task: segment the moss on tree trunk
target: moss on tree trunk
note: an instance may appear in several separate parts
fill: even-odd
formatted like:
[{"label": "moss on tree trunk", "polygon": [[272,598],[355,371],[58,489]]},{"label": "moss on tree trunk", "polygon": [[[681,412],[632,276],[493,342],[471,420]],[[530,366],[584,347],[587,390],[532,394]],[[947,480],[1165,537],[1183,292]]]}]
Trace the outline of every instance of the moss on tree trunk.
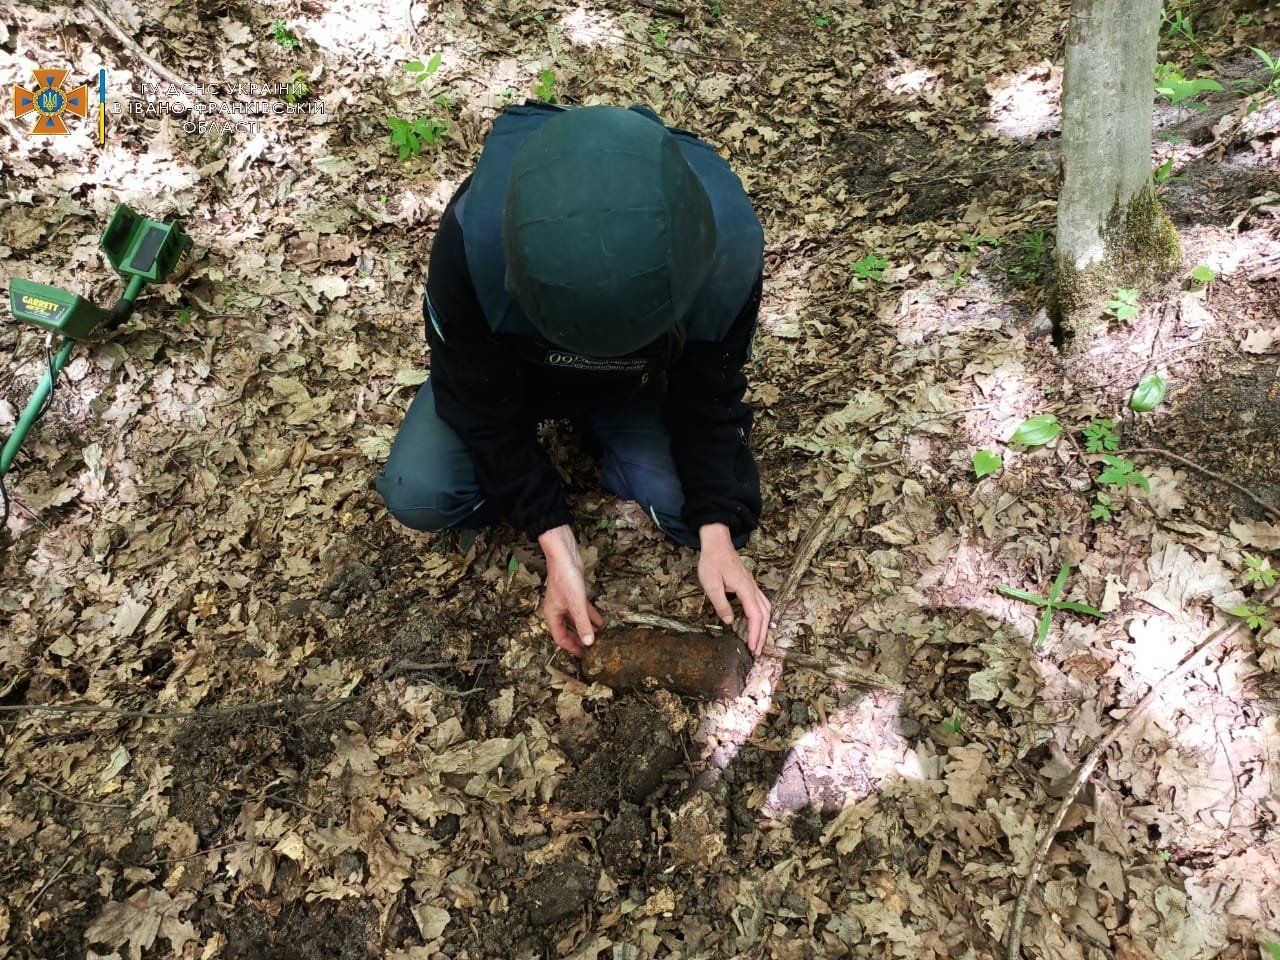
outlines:
[{"label": "moss on tree trunk", "polygon": [[1062,344],[1068,352],[1078,352],[1087,348],[1092,339],[1107,323],[1106,303],[1114,298],[1117,288],[1148,289],[1168,278],[1177,268],[1180,260],[1180,244],[1174,227],[1152,187],[1149,183],[1125,205],[1118,201],[1113,205],[1102,234],[1106,252],[1101,259],[1080,269],[1067,257],[1058,254],[1055,262],[1056,284],[1053,294],[1053,312]]}]

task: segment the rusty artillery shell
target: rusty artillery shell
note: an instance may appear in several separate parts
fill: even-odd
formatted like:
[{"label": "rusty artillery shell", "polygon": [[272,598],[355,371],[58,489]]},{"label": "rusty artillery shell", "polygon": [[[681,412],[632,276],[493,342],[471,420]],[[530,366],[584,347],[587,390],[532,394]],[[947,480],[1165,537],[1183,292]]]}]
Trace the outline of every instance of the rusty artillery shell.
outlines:
[{"label": "rusty artillery shell", "polygon": [[729,633],[676,633],[643,628],[598,633],[593,646],[586,648],[581,660],[581,669],[586,679],[604,684],[616,690],[652,691],[666,689],[678,694],[705,700],[735,697],[742,693],[753,661],[748,650],[737,637]]}]

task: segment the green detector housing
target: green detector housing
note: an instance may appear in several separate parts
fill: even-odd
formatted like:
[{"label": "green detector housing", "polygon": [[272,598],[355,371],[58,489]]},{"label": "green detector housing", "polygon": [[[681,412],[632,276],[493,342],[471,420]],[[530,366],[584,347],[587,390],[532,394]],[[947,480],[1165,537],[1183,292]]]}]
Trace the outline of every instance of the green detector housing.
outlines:
[{"label": "green detector housing", "polygon": [[[41,415],[58,376],[78,341],[95,339],[101,331],[111,331],[131,317],[136,299],[145,283],[163,281],[180,268],[193,242],[178,224],[147,220],[122,204],[117,207],[99,243],[113,267],[128,282],[124,294],[111,309],[105,309],[73,293],[33,281],[14,278],[9,281],[9,303],[13,317],[62,337],[58,350],[50,356],[48,369],[38,384],[14,430],[0,449],[0,493],[4,493],[2,479],[10,468],[25,437]],[[7,521],[7,497],[4,516]]]},{"label": "green detector housing", "polygon": [[143,218],[124,204],[119,204],[99,242],[111,266],[129,282],[124,296],[109,311],[73,293],[33,281],[15,278],[9,284],[10,307],[13,317],[73,340],[92,340],[104,329],[113,329],[129,318],[137,296],[145,282],[162,282],[179,268],[193,242],[177,222],[164,223]]}]

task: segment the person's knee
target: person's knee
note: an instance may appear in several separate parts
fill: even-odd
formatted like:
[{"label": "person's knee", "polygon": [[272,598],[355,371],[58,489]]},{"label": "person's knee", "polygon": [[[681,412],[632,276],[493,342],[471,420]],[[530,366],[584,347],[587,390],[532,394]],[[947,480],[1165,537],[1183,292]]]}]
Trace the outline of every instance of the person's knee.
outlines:
[{"label": "person's knee", "polygon": [[388,474],[377,477],[376,487],[391,515],[400,523],[412,529],[427,532],[435,532],[451,527],[472,514],[480,500],[476,496],[430,484],[421,478],[416,479]]}]

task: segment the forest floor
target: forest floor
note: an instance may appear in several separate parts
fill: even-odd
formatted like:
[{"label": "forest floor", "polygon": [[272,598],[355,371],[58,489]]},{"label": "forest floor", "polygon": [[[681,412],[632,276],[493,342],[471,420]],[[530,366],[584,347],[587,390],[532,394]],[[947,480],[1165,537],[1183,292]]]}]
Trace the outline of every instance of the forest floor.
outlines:
[{"label": "forest floor", "polygon": [[[1280,933],[1280,610],[1266,586],[1280,550],[1280,104],[1250,112],[1230,86],[1198,110],[1158,105],[1157,162],[1174,161],[1162,192],[1183,240],[1184,268],[1086,353],[1063,360],[1042,309],[1053,244],[1064,2],[602,4],[195,0],[153,4],[8,7],[0,20],[0,76],[23,84],[35,65],[110,76],[108,141],[73,116],[68,137],[32,138],[28,120],[2,120],[1,270],[111,301],[121,288],[95,247],[117,201],[157,218],[179,216],[197,244],[185,277],[145,292],[135,322],[75,355],[7,482],[15,503],[0,558],[0,958],[615,958],[1002,958],[1015,927],[1023,956],[1045,960],[1258,958]],[[540,89],[566,103],[643,103],[710,140],[738,170],[767,228],[767,283],[750,375],[766,513],[746,553],[775,605],[774,645],[807,658],[761,660],[743,697],[711,706],[587,685],[542,629],[538,549],[503,525],[460,554],[455,536],[414,534],[389,519],[372,485],[411,396],[429,370],[419,306],[428,249],[443,206],[474,161],[496,111]],[[691,552],[668,545],[636,509],[599,492],[587,450],[570,431],[548,427],[547,444],[567,478],[597,604],[616,623],[647,615],[709,624]],[[261,99],[247,84],[299,80],[324,113],[263,117],[260,129],[200,130],[175,109],[129,114],[160,69],[222,101]],[[1227,79],[1263,76],[1249,45],[1280,48],[1280,11],[1241,3],[1199,18],[1194,43],[1167,30],[1161,58]],[[8,433],[45,364],[38,332],[0,324],[0,432]],[[388,144],[387,116],[447,121],[447,133],[403,161]],[[1037,605],[995,590],[997,583],[1044,597],[1066,563],[1065,597],[1105,616],[1058,610],[1037,647]],[[1133,386],[1158,371],[1170,395],[1153,413],[1128,410]],[[1036,448],[1010,442],[1019,423],[1051,413],[1061,433]],[[839,680],[842,664],[887,677],[880,690]],[[975,477],[977,451],[1000,454],[1000,469]],[[439,65],[420,84],[403,65]],[[1257,629],[1228,612],[1256,606]],[[198,103],[160,90],[148,102]]]}]

